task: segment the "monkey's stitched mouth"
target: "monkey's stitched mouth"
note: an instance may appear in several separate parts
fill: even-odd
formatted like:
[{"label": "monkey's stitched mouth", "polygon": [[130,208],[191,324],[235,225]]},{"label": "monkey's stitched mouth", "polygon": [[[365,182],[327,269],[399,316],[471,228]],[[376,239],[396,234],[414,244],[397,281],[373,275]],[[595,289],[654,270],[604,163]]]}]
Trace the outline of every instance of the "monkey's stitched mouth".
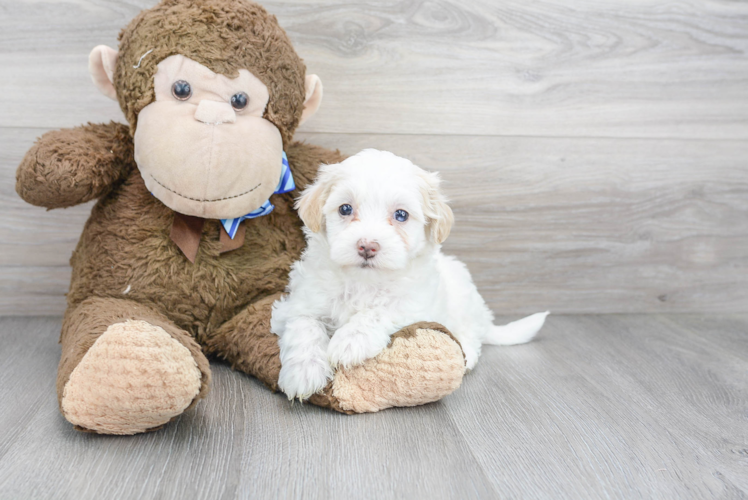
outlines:
[{"label": "monkey's stitched mouth", "polygon": [[174,194],[188,200],[199,202],[216,202],[223,201],[240,197],[248,194],[260,187],[262,183],[260,183],[254,187],[244,192],[239,194],[221,198],[215,199],[199,199],[187,196],[177,192],[163,184],[151,174],[149,174],[152,179],[158,184],[165,189]]}]

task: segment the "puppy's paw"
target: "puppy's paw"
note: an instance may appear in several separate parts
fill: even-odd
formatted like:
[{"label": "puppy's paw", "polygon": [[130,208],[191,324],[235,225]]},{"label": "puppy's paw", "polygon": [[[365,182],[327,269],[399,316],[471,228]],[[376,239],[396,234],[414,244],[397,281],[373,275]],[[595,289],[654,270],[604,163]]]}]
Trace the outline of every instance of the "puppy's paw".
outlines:
[{"label": "puppy's paw", "polygon": [[291,400],[297,398],[302,401],[309,398],[312,395],[322,390],[332,378],[334,374],[332,369],[329,364],[322,356],[318,358],[309,358],[291,361],[283,364],[280,371],[278,384],[280,388],[287,396]]},{"label": "puppy's paw", "polygon": [[335,332],[329,343],[327,351],[328,359],[331,366],[336,367],[342,366],[346,368],[360,364],[367,360],[376,356],[389,344],[389,335],[377,335],[372,332],[363,332],[347,325]]},{"label": "puppy's paw", "polygon": [[477,349],[470,345],[464,345],[468,343],[466,343],[462,345],[462,347],[465,359],[465,365],[467,370],[472,370],[475,366],[480,356],[480,345]]}]

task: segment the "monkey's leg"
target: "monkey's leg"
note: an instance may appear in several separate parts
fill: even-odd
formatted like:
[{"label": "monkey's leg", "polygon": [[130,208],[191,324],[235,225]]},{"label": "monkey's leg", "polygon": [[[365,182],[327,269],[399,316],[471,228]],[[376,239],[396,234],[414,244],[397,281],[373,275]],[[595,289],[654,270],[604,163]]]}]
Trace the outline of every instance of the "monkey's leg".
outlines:
[{"label": "monkey's leg", "polygon": [[389,346],[377,356],[351,368],[340,368],[322,393],[312,396],[308,402],[349,414],[356,413],[376,412],[391,407],[415,406],[437,401],[450,394],[460,386],[465,370],[465,358],[459,343],[446,328],[437,323],[420,322],[401,329],[392,336]]},{"label": "monkey's leg", "polygon": [[[438,324],[422,322],[407,327],[393,335],[389,346],[377,356],[356,367],[338,370],[333,380],[322,393],[313,396],[308,400],[313,404],[346,413],[374,412],[394,406],[415,406],[439,400],[459,387],[465,371],[465,359],[460,345],[444,327]],[[266,298],[248,307],[222,326],[208,340],[206,350],[229,361],[234,368],[254,376],[276,391],[280,366],[278,339],[270,330],[271,306],[280,294]]]},{"label": "monkey's leg", "polygon": [[106,434],[134,434],[158,429],[193,405],[207,393],[210,380],[209,365],[199,346],[188,333],[178,328],[164,316],[148,307],[128,300],[105,298],[91,298],[66,312],[61,335],[62,351],[57,380],[58,401],[63,416],[80,430]]},{"label": "monkey's leg", "polygon": [[262,299],[247,307],[231,319],[225,323],[206,339],[205,346],[206,354],[216,356],[229,362],[233,368],[256,377],[273,391],[278,391],[278,379],[281,366],[278,339],[270,330],[270,321],[272,304],[280,297],[280,293]]}]

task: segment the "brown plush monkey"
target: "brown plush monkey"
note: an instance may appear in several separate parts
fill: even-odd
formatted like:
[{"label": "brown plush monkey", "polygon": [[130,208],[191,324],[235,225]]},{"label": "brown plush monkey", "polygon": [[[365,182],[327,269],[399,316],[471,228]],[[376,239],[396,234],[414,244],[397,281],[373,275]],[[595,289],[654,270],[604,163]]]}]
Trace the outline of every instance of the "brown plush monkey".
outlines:
[{"label": "brown plush monkey", "polygon": [[[206,354],[226,359],[236,369],[251,374],[275,390],[280,366],[276,337],[269,332],[270,307],[284,289],[291,264],[300,256],[305,243],[289,186],[288,165],[298,191],[312,181],[320,164],[342,161],[340,153],[292,141],[294,129],[317,110],[323,93],[319,77],[305,74],[305,68],[276,19],[255,3],[233,0],[165,0],[152,9],[141,12],[120,35],[120,51],[101,46],[91,51],[90,70],[96,86],[107,95],[117,99],[130,124],[90,125],[44,134],[27,154],[17,172],[17,192],[29,203],[49,208],[63,208],[98,198],[71,260],[73,272],[61,337],[62,353],[56,386],[62,414],[79,429],[109,434],[132,434],[159,428],[206,396],[211,378]],[[386,351],[358,367],[339,371],[323,393],[312,397],[312,403],[350,413],[432,402],[453,391],[460,383],[465,366],[460,346],[441,325],[422,323],[399,331]]]}]

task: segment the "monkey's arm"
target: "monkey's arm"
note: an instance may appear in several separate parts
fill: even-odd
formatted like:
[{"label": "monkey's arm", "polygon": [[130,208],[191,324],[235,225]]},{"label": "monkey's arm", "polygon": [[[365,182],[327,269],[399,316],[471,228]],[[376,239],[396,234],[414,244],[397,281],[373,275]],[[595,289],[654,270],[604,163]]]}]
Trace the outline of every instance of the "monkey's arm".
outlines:
[{"label": "monkey's arm", "polygon": [[126,125],[111,122],[107,124],[90,124],[70,129],[52,131],[42,135],[25,156],[16,172],[16,191],[27,203],[48,208],[63,208],[86,202],[104,195],[129,172],[133,165],[133,143]]}]

